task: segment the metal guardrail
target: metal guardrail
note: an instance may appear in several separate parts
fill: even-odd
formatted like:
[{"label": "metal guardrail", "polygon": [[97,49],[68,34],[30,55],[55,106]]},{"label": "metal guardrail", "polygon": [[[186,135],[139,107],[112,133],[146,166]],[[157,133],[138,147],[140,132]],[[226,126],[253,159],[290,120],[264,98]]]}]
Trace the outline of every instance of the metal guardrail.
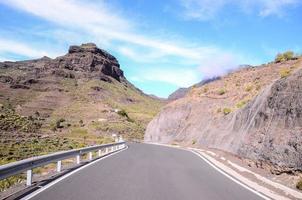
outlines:
[{"label": "metal guardrail", "polygon": [[0,180],[7,178],[11,176],[19,174],[23,172],[27,171],[27,176],[26,185],[29,186],[32,184],[32,169],[39,167],[44,166],[51,163],[57,162],[57,172],[61,172],[62,166],[62,160],[74,157],[76,158],[76,164],[80,164],[81,160],[81,155],[88,153],[88,159],[92,161],[93,157],[92,152],[98,151],[98,157],[102,156],[102,149],[106,149],[104,155],[117,151],[126,147],[125,142],[119,142],[107,144],[88,147],[74,150],[66,151],[59,152],[51,154],[35,157],[30,158],[23,160],[7,164],[0,166]]}]

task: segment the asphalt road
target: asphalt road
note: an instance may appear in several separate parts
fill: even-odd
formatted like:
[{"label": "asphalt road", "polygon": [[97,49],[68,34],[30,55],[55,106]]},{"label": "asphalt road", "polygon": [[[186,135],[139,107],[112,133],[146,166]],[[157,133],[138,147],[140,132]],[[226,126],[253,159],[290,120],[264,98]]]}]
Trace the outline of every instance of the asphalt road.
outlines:
[{"label": "asphalt road", "polygon": [[257,200],[262,198],[234,182],[214,169],[196,155],[190,152],[178,149],[154,145],[144,144],[130,144],[128,149],[124,151],[99,161],[92,165],[83,169],[50,187],[31,199],[38,200],[118,200],[176,200],[180,199],[213,200]]}]

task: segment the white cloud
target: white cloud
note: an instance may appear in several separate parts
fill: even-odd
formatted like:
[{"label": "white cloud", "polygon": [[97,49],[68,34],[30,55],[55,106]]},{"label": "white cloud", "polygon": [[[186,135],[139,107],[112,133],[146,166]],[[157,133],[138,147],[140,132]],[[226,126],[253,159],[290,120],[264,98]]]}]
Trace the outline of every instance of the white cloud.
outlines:
[{"label": "white cloud", "polygon": [[138,75],[139,76],[130,77],[130,80],[135,82],[139,82],[152,81],[168,83],[178,87],[188,87],[200,81],[201,79],[200,73],[198,71],[191,69],[172,69],[167,68],[163,69],[156,68],[154,69],[148,69]]},{"label": "white cloud", "polygon": [[298,4],[300,2],[297,0],[260,0],[260,3],[262,3],[262,6],[259,12],[260,16],[265,16],[274,15],[281,16],[285,14],[285,8],[287,8],[289,6],[294,6]]},{"label": "white cloud", "polygon": [[128,21],[114,14],[118,12],[115,10],[111,10],[103,1],[99,1],[93,4],[86,1],[83,2],[74,0],[44,0],[42,4],[40,0],[29,0],[25,1],[21,0],[14,0],[6,1],[2,0],[0,1],[11,6],[48,20],[62,25],[75,26],[80,25],[84,27],[95,26],[100,26],[114,30],[127,29],[130,25]]},{"label": "white cloud", "polygon": [[6,39],[1,39],[0,37],[0,52],[3,53],[11,53],[24,56],[31,57],[38,57],[47,56],[52,57],[56,54],[49,52],[48,52],[38,49],[36,49],[29,45],[24,43]]},{"label": "white cloud", "polygon": [[192,19],[204,20],[208,20],[214,18],[217,14],[224,6],[227,2],[226,0],[219,0],[215,1],[211,0],[181,0],[181,3],[185,10],[184,9],[185,18]]},{"label": "white cloud", "polygon": [[299,0],[214,0],[216,1],[210,0],[180,0],[181,5],[184,9],[183,13],[185,18],[199,20],[204,21],[211,20],[218,16],[222,12],[224,8],[232,6],[233,8],[238,9],[245,13],[255,13],[260,16],[264,17],[274,15],[279,17],[285,15],[286,9],[300,4]]},{"label": "white cloud", "polygon": [[237,62],[236,63],[236,59],[234,59],[232,55],[228,55],[226,54],[222,56],[212,60],[208,60],[202,64],[199,68],[200,71],[204,79],[205,78],[211,78],[216,76],[220,76],[224,75],[232,70],[236,68],[241,64]]},{"label": "white cloud", "polygon": [[[140,56],[140,52],[133,50],[129,50],[129,44],[147,48],[151,60],[155,55],[161,57],[172,55],[195,60],[199,62],[205,58],[212,54],[217,54],[220,50],[219,48],[205,45],[188,45],[188,42],[184,41],[170,41],[165,38],[158,38],[139,34],[135,25],[120,14],[116,14],[115,10],[110,9],[104,0],[94,4],[85,2],[86,3],[74,0],[46,0],[42,3],[38,0],[29,0],[25,1],[21,0],[12,0],[8,1],[0,0],[3,3],[23,11],[27,12],[64,27],[70,29],[70,32],[80,32],[80,35],[86,34],[85,37],[89,36],[95,40],[99,40],[103,43],[111,44],[111,41],[117,41],[124,42],[128,47],[129,52],[125,51],[125,48],[116,48],[123,53],[135,57],[135,55]],[[69,39],[67,37],[62,39]]]}]

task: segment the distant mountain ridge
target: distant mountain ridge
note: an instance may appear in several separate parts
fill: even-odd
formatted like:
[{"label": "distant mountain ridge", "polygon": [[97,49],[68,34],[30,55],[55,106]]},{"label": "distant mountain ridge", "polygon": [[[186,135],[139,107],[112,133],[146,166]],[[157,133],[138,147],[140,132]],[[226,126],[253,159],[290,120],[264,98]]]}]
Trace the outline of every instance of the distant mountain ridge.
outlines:
[{"label": "distant mountain ridge", "polygon": [[216,76],[218,77],[216,77],[205,79],[198,83],[193,85],[193,86],[186,88],[180,88],[178,89],[174,92],[168,96],[168,100],[171,101],[172,101],[185,97],[188,92],[189,92],[192,87],[201,87],[203,85],[208,83],[219,79],[220,77]]}]

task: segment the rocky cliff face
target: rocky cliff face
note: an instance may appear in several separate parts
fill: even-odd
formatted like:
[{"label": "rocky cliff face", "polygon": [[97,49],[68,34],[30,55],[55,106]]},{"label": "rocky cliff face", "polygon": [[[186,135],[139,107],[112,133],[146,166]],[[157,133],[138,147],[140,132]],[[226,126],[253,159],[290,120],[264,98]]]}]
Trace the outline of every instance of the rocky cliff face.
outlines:
[{"label": "rocky cliff face", "polygon": [[[301,139],[302,133],[302,101],[301,97],[302,91],[302,60],[300,60],[251,68],[243,69],[228,75],[218,80],[198,88],[192,89],[186,97],[173,102],[164,107],[160,113],[149,124],[145,136],[145,141],[154,141],[164,143],[169,143],[176,142],[191,145],[203,146],[220,149],[244,157],[259,161],[273,164],[284,170],[293,169],[302,170],[302,143]],[[283,72],[287,72],[286,77]]]}]

